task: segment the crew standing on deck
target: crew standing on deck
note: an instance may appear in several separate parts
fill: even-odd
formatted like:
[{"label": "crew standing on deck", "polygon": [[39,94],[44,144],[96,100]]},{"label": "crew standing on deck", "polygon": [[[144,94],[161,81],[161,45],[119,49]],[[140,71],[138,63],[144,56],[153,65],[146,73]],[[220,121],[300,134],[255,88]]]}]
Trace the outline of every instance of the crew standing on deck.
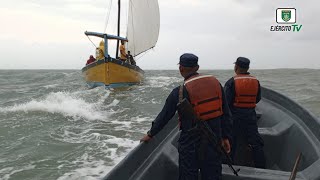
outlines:
[{"label": "crew standing on deck", "polygon": [[136,66],[136,62],[130,52],[131,51],[128,51],[127,58],[130,64]]},{"label": "crew standing on deck", "polygon": [[99,47],[96,48],[96,60],[104,60],[105,56],[105,51],[104,53],[105,50],[104,43],[103,39],[101,42],[100,40]]},{"label": "crew standing on deck", "polygon": [[125,47],[125,43],[122,39],[121,41],[120,50],[120,60],[125,61],[127,60],[127,56]]},{"label": "crew standing on deck", "polygon": [[236,75],[228,80],[225,85],[225,91],[227,99],[230,109],[232,113],[233,127],[232,154],[233,160],[244,158],[237,156],[239,149],[239,142],[242,138],[250,151],[255,167],[260,168],[265,168],[265,158],[263,149],[264,143],[258,131],[257,120],[255,108],[257,103],[261,100],[261,93],[260,84],[256,77],[252,76],[248,71],[250,63],[250,59],[243,57],[238,57],[235,63],[234,70]]},{"label": "crew standing on deck", "polygon": [[[175,114],[177,110],[177,105],[181,96],[189,100],[193,106],[198,118],[206,122],[212,130],[217,136],[219,141],[227,152],[230,152],[231,146],[230,148],[229,140],[231,140],[231,133],[232,129],[231,120],[227,103],[222,86],[214,76],[210,75],[202,75],[197,73],[199,68],[198,63],[198,57],[189,53],[181,55],[179,65],[180,74],[184,77],[184,85],[173,89],[168,97],[162,110],[152,123],[152,127],[148,132],[141,140],[147,142],[160,131]],[[217,151],[215,146],[204,137],[200,133],[196,135],[187,130],[194,128],[191,122],[189,122],[184,119],[179,118],[181,131],[178,143],[179,161],[179,180],[198,180],[198,172],[200,168],[202,180],[221,180],[222,163],[221,156]],[[182,112],[177,111],[180,116]]]},{"label": "crew standing on deck", "polygon": [[89,59],[87,60],[86,65],[93,63],[93,62],[97,60],[92,56],[94,55],[90,55]]}]

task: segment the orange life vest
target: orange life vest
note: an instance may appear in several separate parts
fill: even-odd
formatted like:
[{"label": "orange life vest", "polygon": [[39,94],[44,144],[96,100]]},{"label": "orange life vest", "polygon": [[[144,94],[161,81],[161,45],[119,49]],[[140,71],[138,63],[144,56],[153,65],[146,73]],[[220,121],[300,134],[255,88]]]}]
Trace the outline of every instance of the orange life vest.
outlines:
[{"label": "orange life vest", "polygon": [[210,75],[195,75],[197,76],[193,76],[184,82],[184,84],[186,88],[189,95],[190,101],[194,108],[194,110],[200,120],[207,120],[215,118],[220,116],[223,114],[222,105],[222,94],[221,87],[219,82],[214,76]]},{"label": "orange life vest", "polygon": [[258,92],[259,86],[258,81],[256,78],[256,77],[249,75],[245,75],[241,74],[243,75],[238,75],[234,76],[235,92],[235,99],[233,104],[235,107],[248,108],[252,108],[256,107],[256,100]]}]

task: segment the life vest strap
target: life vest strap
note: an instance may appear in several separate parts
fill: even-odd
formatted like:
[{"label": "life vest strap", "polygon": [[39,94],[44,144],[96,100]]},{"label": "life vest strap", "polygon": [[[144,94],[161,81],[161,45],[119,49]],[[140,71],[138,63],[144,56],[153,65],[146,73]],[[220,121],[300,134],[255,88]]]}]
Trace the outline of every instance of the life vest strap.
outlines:
[{"label": "life vest strap", "polygon": [[256,97],[256,95],[243,94],[242,94],[238,96],[251,97]]},{"label": "life vest strap", "polygon": [[202,113],[198,114],[201,116],[207,115],[215,112],[221,112],[221,108],[219,108],[214,110],[213,110]]},{"label": "life vest strap", "polygon": [[239,101],[236,103],[248,104],[255,103],[253,101],[249,102],[251,101]]},{"label": "life vest strap", "polygon": [[181,103],[183,99],[183,85],[180,85],[179,90],[179,103]]},{"label": "life vest strap", "polygon": [[219,100],[219,99],[218,95],[217,97],[212,98],[201,101],[196,103],[198,105],[202,104],[213,101]]}]

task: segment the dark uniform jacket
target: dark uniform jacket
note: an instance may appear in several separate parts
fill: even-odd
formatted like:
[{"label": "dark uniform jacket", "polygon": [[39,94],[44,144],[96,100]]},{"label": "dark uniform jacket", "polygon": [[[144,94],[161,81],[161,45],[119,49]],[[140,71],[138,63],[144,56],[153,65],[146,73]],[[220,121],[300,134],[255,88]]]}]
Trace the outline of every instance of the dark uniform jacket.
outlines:
[{"label": "dark uniform jacket", "polygon": [[[157,134],[167,123],[175,114],[177,110],[177,105],[179,101],[179,87],[174,88],[166,100],[165,104],[162,110],[158,115],[154,121],[152,122],[152,126],[149,132],[148,133],[149,136],[153,136]],[[230,140],[231,140],[231,132],[232,126],[231,121],[230,112],[225,96],[222,86],[220,85],[222,91],[223,105],[223,113],[225,113],[221,116],[207,121],[213,132],[215,132],[219,139],[220,138],[226,138]],[[183,122],[180,127],[182,131],[180,135],[179,143],[182,144],[188,144],[188,142],[186,142],[188,138],[183,138],[187,136],[187,135],[183,130],[184,126]],[[188,94],[185,88],[183,93],[185,98],[189,99]],[[198,74],[196,73],[197,74],[192,74],[188,77],[185,79],[187,79],[192,76]]]}]

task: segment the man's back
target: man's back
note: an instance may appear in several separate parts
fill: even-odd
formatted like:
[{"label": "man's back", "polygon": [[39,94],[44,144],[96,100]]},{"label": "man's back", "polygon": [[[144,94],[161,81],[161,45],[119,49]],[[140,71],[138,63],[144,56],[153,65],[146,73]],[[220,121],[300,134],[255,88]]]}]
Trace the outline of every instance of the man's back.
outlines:
[{"label": "man's back", "polygon": [[[237,159],[241,159],[242,155],[237,154],[244,151],[241,148],[239,151],[239,147],[247,147],[244,149],[250,149],[250,154],[252,155],[255,167],[264,168],[265,166],[265,160],[263,148],[264,144],[263,140],[260,135],[258,131],[257,119],[255,110],[256,104],[260,101],[261,97],[261,91],[259,82],[256,77],[252,76],[248,71],[250,62],[248,58],[239,57],[235,63],[235,72],[237,75],[229,79],[226,83],[224,87],[228,103],[232,113],[233,127],[233,133],[232,156],[237,164]],[[246,165],[244,164],[238,164],[241,165]]]},{"label": "man's back", "polygon": [[[228,117],[229,111],[222,87],[217,80],[211,81],[204,76],[199,75],[197,72],[199,68],[198,61],[198,57],[190,53],[186,53],[180,56],[179,66],[180,75],[185,78],[184,86],[174,88],[166,100],[164,107],[153,122],[150,131],[140,140],[144,141],[148,141],[160,131],[174,115],[177,110],[177,104],[179,103],[179,99],[185,98],[194,104],[199,117],[208,122],[209,126],[217,135],[219,139],[224,138],[222,142],[228,151],[230,150],[229,137],[231,141],[231,119]],[[178,141],[179,163],[179,180],[197,179],[198,177],[199,168],[201,171],[203,180],[210,179],[217,180],[221,180],[221,155],[218,153],[213,144],[198,134],[194,134],[187,130],[192,129],[194,124],[185,118],[180,120],[180,127],[181,133]],[[217,114],[212,111],[216,109],[212,105],[213,102],[221,106],[221,111],[227,113]],[[218,96],[218,101],[216,98],[218,94],[214,92],[220,92]],[[201,159],[199,153],[203,155]],[[199,89],[199,87],[203,87],[204,89]],[[184,113],[178,111],[178,114]],[[201,83],[200,81],[207,79]]]},{"label": "man's back", "polygon": [[[235,113],[237,109],[241,108],[250,109],[254,109],[256,105],[261,99],[261,91],[260,84],[256,77],[253,76],[248,73],[244,73],[235,76],[229,79],[225,84],[224,88],[229,106],[232,112]],[[244,112],[246,111],[242,111],[240,112]]]}]

